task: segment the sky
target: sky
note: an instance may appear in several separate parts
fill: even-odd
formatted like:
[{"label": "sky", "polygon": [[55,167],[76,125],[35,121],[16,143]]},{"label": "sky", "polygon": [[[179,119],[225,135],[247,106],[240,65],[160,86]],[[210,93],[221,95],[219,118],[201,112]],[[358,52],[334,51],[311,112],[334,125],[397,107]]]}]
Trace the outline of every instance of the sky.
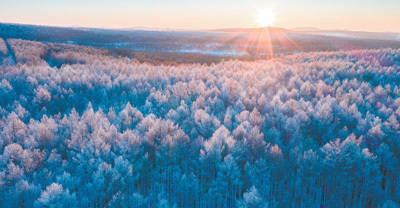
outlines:
[{"label": "sky", "polygon": [[297,28],[310,27],[324,29],[341,29],[386,32],[400,32],[400,0],[189,0],[78,0],[0,0],[0,22],[42,25],[95,27],[104,28],[127,28],[142,27],[172,29],[205,29],[228,28],[257,27],[256,15],[258,11],[265,8],[273,10],[276,17],[272,26],[288,28]]}]

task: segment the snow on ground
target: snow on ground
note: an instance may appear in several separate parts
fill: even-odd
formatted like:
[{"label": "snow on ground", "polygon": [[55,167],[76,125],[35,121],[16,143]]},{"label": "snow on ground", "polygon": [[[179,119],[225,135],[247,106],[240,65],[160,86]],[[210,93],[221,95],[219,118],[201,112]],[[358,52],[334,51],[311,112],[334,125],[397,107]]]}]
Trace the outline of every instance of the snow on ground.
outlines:
[{"label": "snow on ground", "polygon": [[7,47],[3,39],[1,37],[0,40],[0,53],[3,55],[7,55]]}]

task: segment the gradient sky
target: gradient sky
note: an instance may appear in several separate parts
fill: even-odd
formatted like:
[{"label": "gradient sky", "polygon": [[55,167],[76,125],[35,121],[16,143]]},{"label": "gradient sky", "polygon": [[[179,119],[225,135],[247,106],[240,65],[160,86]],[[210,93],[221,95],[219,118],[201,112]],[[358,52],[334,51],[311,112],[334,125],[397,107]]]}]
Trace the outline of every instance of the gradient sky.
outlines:
[{"label": "gradient sky", "polygon": [[388,32],[400,32],[400,0],[245,0],[185,0],[79,0],[0,0],[0,22],[7,22],[44,25],[98,27],[111,28],[126,28],[140,26],[166,28],[195,29],[205,29],[239,27],[256,27],[255,18],[257,11],[262,8],[272,8],[277,16],[274,26],[289,28],[306,27],[314,27],[324,29],[343,29]]}]

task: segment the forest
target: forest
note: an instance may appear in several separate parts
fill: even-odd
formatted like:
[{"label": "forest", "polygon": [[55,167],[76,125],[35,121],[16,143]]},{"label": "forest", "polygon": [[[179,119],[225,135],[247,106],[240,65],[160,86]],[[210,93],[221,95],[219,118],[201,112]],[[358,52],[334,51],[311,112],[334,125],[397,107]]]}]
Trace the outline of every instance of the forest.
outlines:
[{"label": "forest", "polygon": [[261,28],[241,28],[206,30],[159,30],[153,29],[146,30],[140,29],[116,29],[69,27],[61,27],[4,23],[0,22],[0,38],[9,39],[21,39],[48,43],[69,44],[79,46],[86,46],[101,49],[111,56],[118,57],[126,57],[144,63],[148,63],[156,65],[163,64],[172,65],[194,63],[210,64],[232,59],[246,61],[252,61],[302,52],[374,49],[383,49],[387,48],[400,49],[400,35],[393,33],[344,31],[338,30],[328,31],[324,30],[310,31],[295,30],[277,27]]},{"label": "forest", "polygon": [[253,208],[282,207],[326,208],[331,207],[372,207],[387,208],[400,207],[400,50],[386,49],[299,53],[267,60],[249,61],[232,60],[206,65],[198,64],[156,65],[110,55],[103,49],[57,43],[46,43],[8,38],[0,41],[0,207],[227,207]]}]

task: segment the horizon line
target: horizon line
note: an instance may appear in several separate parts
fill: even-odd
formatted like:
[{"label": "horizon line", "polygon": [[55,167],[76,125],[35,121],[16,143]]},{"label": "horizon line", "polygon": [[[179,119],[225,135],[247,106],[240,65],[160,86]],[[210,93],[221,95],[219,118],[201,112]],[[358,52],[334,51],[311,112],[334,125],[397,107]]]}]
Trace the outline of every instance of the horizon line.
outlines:
[{"label": "horizon line", "polygon": [[125,27],[109,27],[91,26],[69,25],[44,24],[27,23],[13,22],[6,22],[0,21],[0,24],[4,24],[30,26],[53,27],[61,28],[84,29],[96,29],[111,30],[134,31],[185,31],[189,32],[191,31],[195,32],[206,31],[210,31],[240,29],[253,29],[272,28],[276,28],[297,31],[337,31],[356,32],[379,33],[396,34],[400,34],[400,32],[390,31],[363,30],[356,29],[336,28],[323,28],[311,26],[301,26],[292,28],[290,27],[274,26],[276,25],[265,27],[253,27],[249,26],[237,27],[230,27],[208,28],[197,28],[179,27],[145,26],[141,25]]}]

